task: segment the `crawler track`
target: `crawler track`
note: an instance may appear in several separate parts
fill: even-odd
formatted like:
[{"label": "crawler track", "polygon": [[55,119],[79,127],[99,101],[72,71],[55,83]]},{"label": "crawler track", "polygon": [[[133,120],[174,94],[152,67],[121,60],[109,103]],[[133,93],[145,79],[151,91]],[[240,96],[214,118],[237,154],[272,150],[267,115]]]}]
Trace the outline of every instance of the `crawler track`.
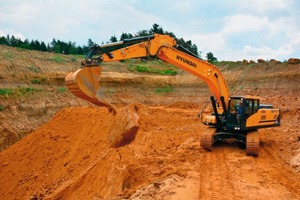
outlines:
[{"label": "crawler track", "polygon": [[200,145],[207,150],[211,151],[212,150],[212,146],[214,141],[213,142],[213,137],[216,132],[216,129],[214,128],[209,128],[207,129],[203,132],[201,136]]},{"label": "crawler track", "polygon": [[246,151],[247,155],[256,156],[258,156],[259,152],[260,143],[259,138],[259,133],[258,131],[255,131],[247,133],[246,144]]}]

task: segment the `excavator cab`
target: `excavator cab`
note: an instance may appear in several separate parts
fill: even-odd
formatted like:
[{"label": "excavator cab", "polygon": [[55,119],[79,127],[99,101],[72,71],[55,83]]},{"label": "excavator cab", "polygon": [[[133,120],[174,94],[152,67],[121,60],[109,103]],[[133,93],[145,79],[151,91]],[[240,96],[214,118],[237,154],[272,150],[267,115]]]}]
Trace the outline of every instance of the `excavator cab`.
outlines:
[{"label": "excavator cab", "polygon": [[261,128],[279,126],[280,124],[280,115],[278,109],[274,109],[272,105],[263,105],[265,104],[260,105],[260,98],[255,96],[248,96],[244,97],[231,97],[229,101],[229,106],[227,114],[226,126],[227,130],[238,131],[245,131],[243,132],[255,130]]},{"label": "excavator cab", "polygon": [[259,109],[259,98],[257,98],[231,97],[229,101],[229,106],[227,114],[227,129],[229,130],[244,131],[249,130],[249,128],[247,128],[247,121],[249,117],[256,113]]}]

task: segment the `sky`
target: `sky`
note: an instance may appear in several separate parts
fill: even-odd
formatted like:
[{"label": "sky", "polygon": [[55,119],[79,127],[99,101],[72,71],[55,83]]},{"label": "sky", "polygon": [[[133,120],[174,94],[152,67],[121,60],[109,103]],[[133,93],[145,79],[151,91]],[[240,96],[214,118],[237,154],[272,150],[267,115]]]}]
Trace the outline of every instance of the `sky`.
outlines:
[{"label": "sky", "polygon": [[119,39],[122,33],[130,33],[134,35],[138,31],[151,29],[154,23],[160,25],[164,31],[173,32],[177,38],[182,38],[196,44],[204,59],[209,51],[219,60],[234,61],[246,59],[255,61],[260,58],[267,60],[274,59],[281,61],[300,57],[300,0],[294,0],[176,0],[48,0],[0,0],[0,36],[13,35],[21,39],[37,40],[49,43],[55,38],[67,42],[71,41],[81,46],[86,45],[89,38],[98,44],[109,41],[111,36],[115,36]]}]

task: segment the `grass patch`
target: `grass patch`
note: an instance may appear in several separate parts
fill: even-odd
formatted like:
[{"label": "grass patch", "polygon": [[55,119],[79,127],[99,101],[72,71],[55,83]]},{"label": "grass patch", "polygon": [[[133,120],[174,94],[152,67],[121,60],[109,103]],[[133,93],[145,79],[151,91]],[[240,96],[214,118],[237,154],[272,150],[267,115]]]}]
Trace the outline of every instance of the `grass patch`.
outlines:
[{"label": "grass patch", "polygon": [[0,96],[8,96],[14,94],[14,90],[12,89],[4,88],[0,88]]},{"label": "grass patch", "polygon": [[47,78],[40,78],[42,79],[34,78],[31,80],[32,85],[33,84],[41,84],[45,83],[46,79]]},{"label": "grass patch", "polygon": [[166,86],[162,88],[158,88],[154,91],[159,94],[166,93],[170,93],[174,91],[174,89],[169,85]]},{"label": "grass patch", "polygon": [[21,95],[30,94],[32,93],[41,91],[41,89],[34,88],[28,87],[19,87],[21,88],[17,89],[17,93]]},{"label": "grass patch", "polygon": [[148,67],[149,66],[140,65],[132,66],[132,65],[128,67],[128,70],[132,71],[136,71],[142,73],[151,73],[163,75],[176,75],[177,73],[178,72],[172,69],[159,69]]},{"label": "grass patch", "polygon": [[38,79],[35,78],[31,80],[31,83],[36,84],[41,84],[42,82]]},{"label": "grass patch", "polygon": [[34,93],[36,92],[40,92],[42,90],[40,89],[28,87],[21,87],[19,88],[1,88],[0,91],[0,96],[8,98],[8,97],[17,96],[17,95],[21,96]]},{"label": "grass patch", "polygon": [[68,90],[64,87],[58,87],[57,90],[59,92],[66,92]]},{"label": "grass patch", "polygon": [[53,61],[60,63],[66,62],[66,60],[62,57],[59,55],[54,55],[52,58]]}]

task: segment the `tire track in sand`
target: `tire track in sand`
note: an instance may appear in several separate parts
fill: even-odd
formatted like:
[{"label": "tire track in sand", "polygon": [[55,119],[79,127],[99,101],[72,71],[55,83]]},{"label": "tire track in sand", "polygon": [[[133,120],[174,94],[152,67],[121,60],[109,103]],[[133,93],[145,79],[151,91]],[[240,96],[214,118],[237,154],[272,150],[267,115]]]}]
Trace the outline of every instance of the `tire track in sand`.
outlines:
[{"label": "tire track in sand", "polygon": [[249,200],[259,200],[270,199],[274,200],[293,199],[300,199],[300,192],[299,185],[300,175],[292,171],[293,169],[286,163],[282,160],[278,154],[278,149],[273,145],[262,145],[260,149],[260,153],[259,157],[246,156],[245,150],[233,145],[222,143],[213,148],[212,152],[204,152],[204,153],[200,160],[200,180],[199,199],[236,199],[240,200],[244,199]]},{"label": "tire track in sand", "polygon": [[221,147],[213,148],[213,152],[205,152],[201,159],[200,164],[200,188],[199,199],[225,199],[223,200],[229,199],[233,199],[235,196],[235,190],[231,175],[231,170],[228,164],[226,152],[229,150]]}]

